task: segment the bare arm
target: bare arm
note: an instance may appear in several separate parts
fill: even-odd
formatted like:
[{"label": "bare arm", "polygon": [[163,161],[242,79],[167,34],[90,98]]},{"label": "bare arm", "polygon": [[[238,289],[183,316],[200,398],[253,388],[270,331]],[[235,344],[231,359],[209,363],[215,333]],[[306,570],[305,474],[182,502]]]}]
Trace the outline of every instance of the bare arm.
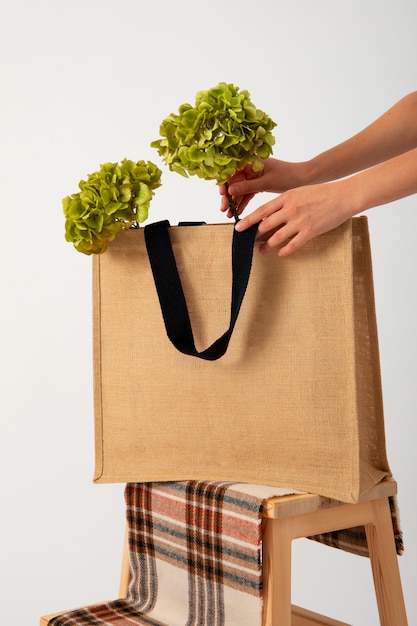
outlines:
[{"label": "bare arm", "polygon": [[[243,230],[260,221],[258,236],[269,235],[261,248],[265,253],[276,247],[280,256],[291,254],[312,238],[336,227],[354,215],[380,205],[417,193],[417,91],[403,98],[384,114],[363,130],[349,139],[305,162],[293,163],[271,159],[266,160],[263,173],[256,174],[248,167],[237,173],[229,180],[229,191],[237,204],[240,215],[254,194],[262,190],[282,194],[261,206],[237,223],[236,230]],[[222,200],[221,209],[230,215],[225,188],[221,188]]]},{"label": "bare arm", "polygon": [[[229,182],[229,191],[237,203],[240,214],[256,193],[264,191],[279,193],[298,187],[336,180],[379,164],[417,147],[417,91],[411,93],[403,98],[376,120],[359,133],[308,161],[294,163],[271,159],[265,161],[264,171],[259,174],[254,173],[250,166],[234,175]],[[228,211],[228,204],[225,187],[219,188],[222,195],[221,210]],[[231,217],[230,211],[227,216]]]},{"label": "bare arm", "polygon": [[363,130],[344,142],[317,156],[305,164],[305,175],[307,184],[326,182],[344,177],[381,163],[410,150],[417,146],[417,91],[404,97],[380,117]]},{"label": "bare arm", "polygon": [[262,252],[268,252],[274,248],[278,248],[278,255],[285,256],[291,254],[312,238],[336,227],[354,215],[376,206],[417,193],[417,148],[414,149],[352,176],[341,180],[296,188],[288,191],[261,206],[238,223],[235,228],[240,231],[259,221],[258,237],[274,231],[262,246]]}]

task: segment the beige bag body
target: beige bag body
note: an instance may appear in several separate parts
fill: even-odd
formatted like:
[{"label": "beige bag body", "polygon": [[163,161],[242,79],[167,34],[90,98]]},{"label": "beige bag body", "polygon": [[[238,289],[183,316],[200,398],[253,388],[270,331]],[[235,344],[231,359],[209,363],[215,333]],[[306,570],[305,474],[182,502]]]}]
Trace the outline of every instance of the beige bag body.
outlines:
[{"label": "beige bag body", "polygon": [[[390,473],[386,453],[377,334],[367,218],[356,218],[306,244],[301,250],[287,258],[259,255],[256,241],[250,278],[237,323],[225,355],[216,361],[207,361],[180,353],[168,340],[145,245],[143,228],[121,232],[103,255],[93,257],[93,272],[96,482],[139,482],[196,479],[245,482],[288,487],[351,502]],[[203,349],[223,334],[229,323],[230,313],[232,224],[170,227],[169,232],[191,320],[196,346]]]}]

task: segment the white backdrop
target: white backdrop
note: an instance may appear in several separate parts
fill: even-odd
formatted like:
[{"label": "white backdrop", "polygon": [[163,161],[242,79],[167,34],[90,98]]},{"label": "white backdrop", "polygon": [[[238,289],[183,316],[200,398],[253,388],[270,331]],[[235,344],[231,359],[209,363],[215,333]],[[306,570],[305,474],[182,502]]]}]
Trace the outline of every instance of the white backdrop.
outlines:
[{"label": "white backdrop", "polygon": [[[64,240],[61,198],[77,189],[78,181],[106,161],[151,159],[163,169],[163,187],[156,192],[149,219],[203,219],[210,222],[222,221],[215,183],[185,179],[167,171],[148,144],[159,136],[159,121],[186,101],[192,101],[196,92],[226,80],[250,91],[254,103],[277,121],[275,157],[292,160],[308,158],[355,133],[407,93],[416,89],[417,15],[415,0],[384,2],[380,0],[265,0],[252,5],[235,0],[194,3],[184,0],[66,0],[0,0],[0,132],[2,241],[1,246],[1,392],[0,397],[1,529],[0,538],[2,622],[28,626],[37,623],[39,615],[117,597],[124,520],[123,485],[93,485],[93,432],[91,342],[91,259],[78,253]],[[417,197],[413,197],[369,211],[373,251],[389,459],[399,486],[399,498],[406,551],[400,563],[410,625],[417,624],[415,507],[416,446],[416,253],[415,244]],[[294,545],[294,601],[359,626],[378,625],[369,561],[303,540]]]}]

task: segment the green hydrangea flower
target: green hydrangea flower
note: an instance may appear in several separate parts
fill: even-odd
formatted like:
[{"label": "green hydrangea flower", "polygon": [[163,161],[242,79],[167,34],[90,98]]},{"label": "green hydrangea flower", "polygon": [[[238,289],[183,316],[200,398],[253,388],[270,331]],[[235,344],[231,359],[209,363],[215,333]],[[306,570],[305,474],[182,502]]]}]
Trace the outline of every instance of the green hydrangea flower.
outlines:
[{"label": "green hydrangea flower", "polygon": [[270,157],[275,140],[271,132],[276,125],[267,114],[256,108],[251,101],[249,92],[221,81],[216,87],[196,93],[195,106],[186,103],[180,106],[177,114],[172,114],[162,121],[160,128],[161,139],[152,142],[151,146],[157,149],[160,156],[170,169],[185,176],[193,175],[210,180],[216,180],[218,184],[226,183],[229,177],[250,162],[255,171],[261,171],[263,167],[262,159]]},{"label": "green hydrangea flower", "polygon": [[65,218],[65,239],[73,243],[76,250],[88,255],[104,253],[108,245],[122,229],[133,228],[147,219],[150,203],[156,189],[161,185],[161,170],[151,162],[140,161],[136,162],[126,159],[119,163],[106,163],[101,165],[99,171],[88,175],[87,179],[79,182],[79,192],[64,198],[62,202]]}]

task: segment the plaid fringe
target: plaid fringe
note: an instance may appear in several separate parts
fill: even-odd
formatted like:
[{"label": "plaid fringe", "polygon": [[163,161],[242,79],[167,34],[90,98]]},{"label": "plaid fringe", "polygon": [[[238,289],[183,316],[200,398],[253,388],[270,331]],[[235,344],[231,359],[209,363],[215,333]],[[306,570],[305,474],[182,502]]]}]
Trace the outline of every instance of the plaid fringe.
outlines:
[{"label": "plaid fringe", "polygon": [[[341,530],[309,537],[310,539],[331,547],[343,550],[361,556],[369,557],[369,553],[364,525],[352,528]],[[396,496],[391,496],[389,500],[396,550],[398,556],[402,555],[404,551],[403,535],[400,527],[399,512],[397,500]]]},{"label": "plaid fringe", "polygon": [[[130,582],[126,599],[89,606],[65,613],[50,620],[49,626],[135,626],[262,626],[262,505],[264,500],[275,495],[285,495],[295,492],[257,485],[200,481],[137,483],[127,484],[125,489],[126,511],[129,534]],[[364,527],[318,535],[310,538],[320,543],[368,557]],[[390,504],[398,555],[403,551],[402,535],[399,526],[396,498],[390,498]]]}]

